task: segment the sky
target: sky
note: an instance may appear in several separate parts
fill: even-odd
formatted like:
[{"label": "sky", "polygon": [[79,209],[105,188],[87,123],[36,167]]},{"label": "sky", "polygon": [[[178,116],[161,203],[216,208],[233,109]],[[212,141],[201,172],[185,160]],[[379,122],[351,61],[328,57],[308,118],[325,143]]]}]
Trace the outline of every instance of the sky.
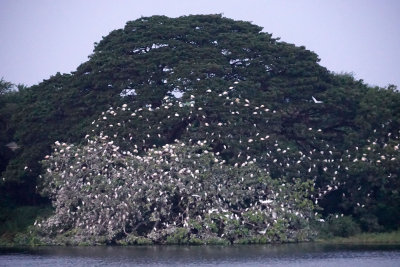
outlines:
[{"label": "sky", "polygon": [[127,21],[135,20],[143,16],[162,15],[173,17],[194,14],[221,14],[225,17],[237,20],[249,21],[262,27],[265,32],[272,33],[275,38],[279,37],[283,41],[305,47],[319,55],[321,65],[336,73],[350,73],[372,86],[385,87],[390,84],[400,85],[400,0],[227,0],[148,0],[144,1],[130,0],[0,0],[0,78],[13,83],[31,86],[51,77],[57,73],[69,73],[76,70],[79,65],[87,60],[94,47],[94,43],[98,42],[112,30],[123,28]]}]

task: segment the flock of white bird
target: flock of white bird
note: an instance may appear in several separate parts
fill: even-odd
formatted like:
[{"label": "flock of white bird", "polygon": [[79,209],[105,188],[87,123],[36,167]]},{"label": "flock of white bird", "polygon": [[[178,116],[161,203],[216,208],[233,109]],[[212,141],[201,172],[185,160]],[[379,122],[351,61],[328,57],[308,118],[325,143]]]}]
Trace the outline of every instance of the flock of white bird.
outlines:
[{"label": "flock of white bird", "polygon": [[[239,81],[223,91],[205,90],[206,97],[220,103],[217,115],[212,113],[217,110],[201,96],[189,95],[182,100],[167,95],[159,108],[148,105],[133,110],[126,104],[116,108],[110,108],[92,123],[94,128],[91,134],[86,136],[88,145],[77,146],[56,142],[53,154],[45,157],[47,172],[43,177],[46,191],[53,199],[57,214],[46,221],[38,223],[47,230],[55,228],[60,233],[71,228],[79,228],[94,236],[106,235],[111,239],[122,231],[126,234],[137,231],[145,221],[151,221],[153,230],[148,235],[155,240],[179,227],[192,228],[201,223],[201,233],[212,235],[212,229],[219,221],[224,223],[226,230],[231,223],[264,236],[279,223],[292,230],[292,237],[306,230],[292,228],[296,220],[312,220],[320,218],[311,204],[300,209],[299,202],[314,198],[315,204],[328,193],[339,189],[353,173],[367,165],[399,164],[399,133],[389,134],[382,139],[378,136],[363,147],[352,147],[344,151],[331,146],[323,137],[323,129],[308,128],[309,135],[316,148],[304,151],[292,145],[291,140],[285,140],[269,129],[279,111],[262,104],[255,105],[250,100],[232,96]],[[155,139],[165,144],[171,136],[167,126],[181,123],[186,121],[185,130],[180,136],[185,142],[177,141],[157,148]],[[237,153],[229,163],[222,156],[227,153]],[[226,125],[238,127],[237,131],[230,132],[223,131]],[[317,105],[325,103],[312,96],[309,103]],[[311,193],[317,179],[321,179],[321,186]],[[261,147],[264,153],[254,156],[253,152]],[[244,112],[249,121],[234,120],[242,117]],[[369,195],[373,193],[360,190],[364,185],[360,184],[357,190]],[[306,190],[300,186],[302,181],[309,185]],[[363,208],[368,203],[357,203],[357,208]],[[270,176],[277,173],[283,177],[271,179]],[[296,199],[293,192],[300,192],[301,199]],[[214,143],[220,144],[220,149],[216,152]],[[219,237],[231,234],[221,231]],[[254,217],[261,218],[256,224]],[[389,179],[393,173],[386,173]]]}]

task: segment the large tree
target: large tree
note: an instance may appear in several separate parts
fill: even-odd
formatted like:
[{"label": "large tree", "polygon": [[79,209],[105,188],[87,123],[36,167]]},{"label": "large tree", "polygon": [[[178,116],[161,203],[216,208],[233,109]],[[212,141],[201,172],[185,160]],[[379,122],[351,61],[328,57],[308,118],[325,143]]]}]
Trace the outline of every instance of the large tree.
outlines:
[{"label": "large tree", "polygon": [[[96,44],[92,55],[71,74],[57,75],[20,93],[19,109],[11,116],[16,129],[12,139],[21,144],[21,149],[3,174],[7,181],[16,181],[30,189],[28,196],[34,196],[37,175],[42,171],[39,161],[50,151],[50,145],[57,140],[79,144],[87,133],[115,136],[118,145],[127,150],[133,149],[141,153],[154,146],[161,146],[179,139],[187,144],[207,139],[210,148],[229,164],[244,164],[253,160],[273,178],[314,180],[318,189],[315,196],[329,212],[341,212],[358,215],[361,221],[368,207],[374,208],[372,219],[364,219],[366,229],[371,229],[374,220],[383,225],[387,216],[380,211],[381,203],[388,211],[399,213],[399,199],[394,191],[387,200],[383,195],[391,190],[387,185],[392,184],[397,188],[398,172],[394,166],[398,165],[399,97],[398,91],[392,89],[372,88],[346,74],[333,74],[319,64],[318,56],[305,48],[279,41],[260,27],[244,21],[236,21],[217,15],[200,15],[175,18],[161,16],[144,17],[127,23],[123,29],[113,31]],[[364,155],[371,142],[379,145],[381,149],[392,149]],[[357,163],[377,161],[380,165],[372,170],[367,166],[358,169]],[[358,189],[368,176],[369,187]],[[397,219],[391,225],[399,225]],[[385,159],[375,159],[376,155]]]}]

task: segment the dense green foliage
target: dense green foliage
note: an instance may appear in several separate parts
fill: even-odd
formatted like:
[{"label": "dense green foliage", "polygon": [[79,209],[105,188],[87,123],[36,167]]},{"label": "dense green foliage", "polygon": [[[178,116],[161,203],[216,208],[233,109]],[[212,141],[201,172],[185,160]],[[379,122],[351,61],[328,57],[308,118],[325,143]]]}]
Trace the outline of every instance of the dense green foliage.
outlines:
[{"label": "dense green foliage", "polygon": [[[0,169],[2,176],[0,190],[2,203],[38,204],[44,201],[37,193],[37,178],[43,171],[40,161],[51,152],[51,146],[56,141],[78,145],[86,142],[84,136],[88,133],[92,138],[109,135],[123,151],[136,151],[141,156],[151,148],[173,143],[176,138],[188,146],[206,140],[210,150],[229,166],[246,166],[250,161],[273,180],[315,182],[315,190],[311,198],[323,208],[323,215],[338,213],[352,216],[363,230],[372,231],[398,228],[400,223],[399,164],[400,95],[395,86],[384,88],[370,87],[346,74],[334,74],[318,64],[318,56],[311,51],[275,39],[259,27],[247,22],[229,20],[218,15],[180,17],[175,19],[159,16],[143,18],[126,23],[125,28],[113,31],[96,45],[93,54],[71,74],[58,74],[37,85],[14,92],[9,90],[13,86],[3,80],[0,98]],[[13,151],[4,146],[14,141],[21,147]]]}]

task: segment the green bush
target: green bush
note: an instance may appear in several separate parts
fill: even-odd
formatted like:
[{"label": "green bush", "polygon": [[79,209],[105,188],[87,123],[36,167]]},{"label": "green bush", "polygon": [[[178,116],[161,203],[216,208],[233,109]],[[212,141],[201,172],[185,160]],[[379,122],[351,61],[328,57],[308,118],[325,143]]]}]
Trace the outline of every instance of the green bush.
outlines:
[{"label": "green bush", "polygon": [[188,244],[189,242],[188,230],[184,228],[177,228],[174,232],[167,237],[167,244],[176,244],[174,245]]},{"label": "green bush", "polygon": [[32,230],[29,226],[32,226],[36,218],[46,218],[52,213],[53,209],[49,206],[24,206],[16,207],[10,206],[8,207],[2,207],[0,210],[0,243],[6,245],[35,245],[40,242],[37,240],[37,237],[28,232]]},{"label": "green bush", "polygon": [[352,216],[346,216],[330,215],[327,219],[325,227],[327,235],[342,237],[347,237],[355,235],[360,233],[361,231],[359,224],[354,220]]}]

